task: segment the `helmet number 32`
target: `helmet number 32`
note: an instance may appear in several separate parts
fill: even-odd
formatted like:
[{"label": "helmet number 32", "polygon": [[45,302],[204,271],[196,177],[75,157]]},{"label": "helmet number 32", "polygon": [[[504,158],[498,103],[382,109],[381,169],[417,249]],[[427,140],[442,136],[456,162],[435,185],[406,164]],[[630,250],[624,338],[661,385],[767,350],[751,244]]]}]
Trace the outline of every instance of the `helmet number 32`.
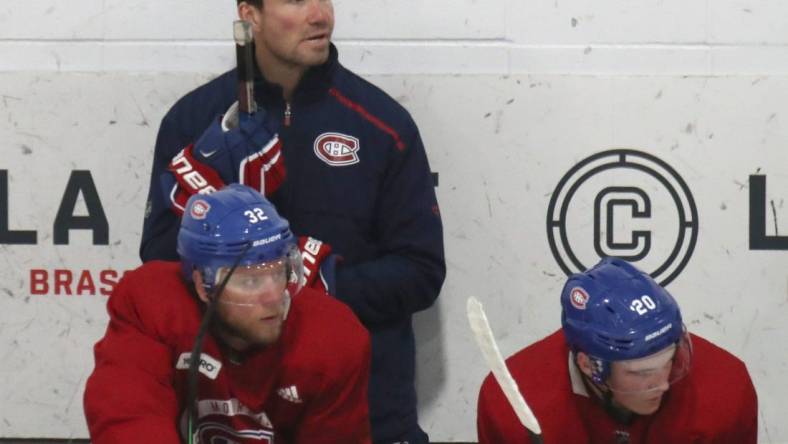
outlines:
[{"label": "helmet number 32", "polygon": [[636,312],[640,315],[644,315],[650,310],[655,310],[656,306],[655,302],[647,295],[642,295],[639,299],[635,299],[631,302],[630,309],[631,310]]},{"label": "helmet number 32", "polygon": [[262,208],[257,207],[252,210],[248,210],[243,213],[248,217],[249,223],[253,224],[269,219],[264,213]]}]

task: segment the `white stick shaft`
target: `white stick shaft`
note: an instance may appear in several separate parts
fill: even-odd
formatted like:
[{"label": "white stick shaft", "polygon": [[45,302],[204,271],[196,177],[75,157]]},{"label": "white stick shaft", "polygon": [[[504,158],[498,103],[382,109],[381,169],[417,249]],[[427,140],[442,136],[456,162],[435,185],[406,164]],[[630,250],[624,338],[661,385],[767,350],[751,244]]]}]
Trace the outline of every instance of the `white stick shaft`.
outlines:
[{"label": "white stick shaft", "polygon": [[469,297],[467,303],[467,314],[470,325],[479,346],[493,374],[520,421],[524,426],[537,435],[541,435],[541,428],[536,418],[520,392],[518,387],[505,364],[495,340],[481,303],[473,297]]}]

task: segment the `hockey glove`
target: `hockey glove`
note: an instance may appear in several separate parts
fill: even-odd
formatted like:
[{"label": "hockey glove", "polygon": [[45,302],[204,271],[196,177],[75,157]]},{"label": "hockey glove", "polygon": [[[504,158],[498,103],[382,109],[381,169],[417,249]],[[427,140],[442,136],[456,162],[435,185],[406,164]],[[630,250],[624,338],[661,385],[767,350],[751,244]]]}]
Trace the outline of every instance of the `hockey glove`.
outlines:
[{"label": "hockey glove", "polygon": [[265,111],[260,110],[251,115],[238,114],[238,103],[234,102],[225,115],[218,118],[206,129],[197,142],[186,147],[173,158],[168,167],[176,182],[168,191],[173,210],[181,216],[186,200],[195,193],[207,194],[222,188],[227,183],[240,183],[249,186],[267,196],[275,192],[284,180],[286,175],[284,159],[281,153],[281,142],[271,129]]},{"label": "hockey glove", "polygon": [[311,237],[301,236],[299,239],[298,246],[302,256],[304,272],[305,287],[310,287],[329,294],[335,294],[335,280],[336,264],[338,260],[337,255],[331,253],[331,246]]}]

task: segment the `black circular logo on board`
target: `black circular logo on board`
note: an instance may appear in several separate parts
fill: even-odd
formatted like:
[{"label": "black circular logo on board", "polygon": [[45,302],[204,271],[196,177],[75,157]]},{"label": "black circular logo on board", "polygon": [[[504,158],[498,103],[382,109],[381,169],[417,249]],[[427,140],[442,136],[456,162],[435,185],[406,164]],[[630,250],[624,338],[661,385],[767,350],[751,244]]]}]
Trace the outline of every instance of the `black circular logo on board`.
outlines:
[{"label": "black circular logo on board", "polygon": [[581,161],[567,172],[556,186],[549,204],[547,218],[547,232],[552,254],[565,274],[584,271],[606,256],[615,256],[632,262],[649,274],[661,285],[665,286],[678,276],[690,259],[696,244],[698,232],[698,215],[693,196],[682,177],[667,163],[650,154],[630,149],[615,149],[595,154]]}]

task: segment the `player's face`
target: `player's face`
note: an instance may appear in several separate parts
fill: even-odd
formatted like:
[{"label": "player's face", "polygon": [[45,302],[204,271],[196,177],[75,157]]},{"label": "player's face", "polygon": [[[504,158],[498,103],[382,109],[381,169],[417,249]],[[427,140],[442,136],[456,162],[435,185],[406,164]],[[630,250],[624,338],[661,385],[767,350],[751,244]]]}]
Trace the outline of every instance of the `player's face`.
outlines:
[{"label": "player's face", "polygon": [[[267,345],[277,341],[281,333],[289,297],[286,293],[287,275],[285,260],[279,260],[259,265],[237,268],[228,281],[219,299],[217,309],[221,324],[228,334],[249,346],[258,345]],[[221,270],[217,277],[220,282],[224,275]]]},{"label": "player's face", "polygon": [[637,414],[646,415],[651,414],[657,411],[661,403],[663,396],[670,386],[670,378],[676,346],[674,345],[652,355],[639,359],[613,362],[611,366],[611,374],[607,383],[613,394],[613,401]]},{"label": "player's face", "polygon": [[290,68],[294,67],[304,69],[324,63],[329,56],[329,44],[334,24],[333,6],[331,0],[264,0],[262,8],[252,7],[248,13],[255,18],[252,22],[258,59],[263,64],[275,68],[282,66]]}]

